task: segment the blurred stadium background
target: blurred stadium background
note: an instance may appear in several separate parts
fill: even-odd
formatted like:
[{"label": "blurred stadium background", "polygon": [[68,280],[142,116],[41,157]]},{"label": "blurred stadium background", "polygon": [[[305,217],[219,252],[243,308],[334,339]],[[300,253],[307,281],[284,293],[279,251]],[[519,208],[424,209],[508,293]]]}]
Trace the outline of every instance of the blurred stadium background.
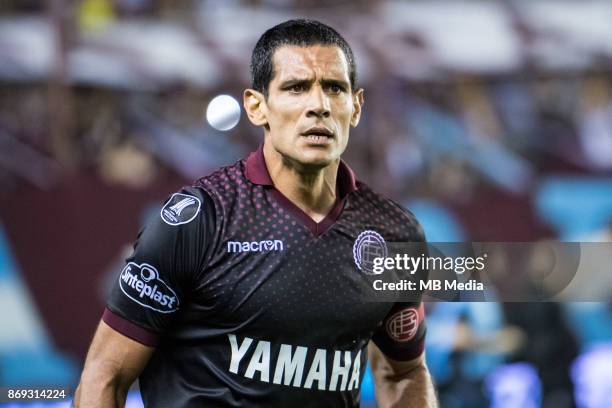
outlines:
[{"label": "blurred stadium background", "polygon": [[[569,241],[611,241],[612,226],[612,1],[491,1],[143,0],[2,0],[0,10],[0,387],[46,385],[75,386],[90,339],[102,312],[106,292],[140,226],[170,192],[217,167],[235,161],[258,145],[262,134],[243,117],[235,128],[223,133],[206,124],[204,113],[210,99],[224,93],[240,100],[242,89],[249,85],[248,66],[251,49],[261,33],[274,24],[293,17],[312,17],[333,25],[351,42],[357,57],[359,84],[367,90],[362,124],[353,131],[345,158],[364,181],[412,209],[423,223],[429,241],[535,241],[550,238]],[[437,383],[443,407],[612,407],[612,303],[488,303],[429,303],[427,360]],[[365,377],[362,394],[365,407],[374,407],[371,378]],[[598,267],[610,273],[609,258]],[[137,393],[130,405],[139,406]]]}]

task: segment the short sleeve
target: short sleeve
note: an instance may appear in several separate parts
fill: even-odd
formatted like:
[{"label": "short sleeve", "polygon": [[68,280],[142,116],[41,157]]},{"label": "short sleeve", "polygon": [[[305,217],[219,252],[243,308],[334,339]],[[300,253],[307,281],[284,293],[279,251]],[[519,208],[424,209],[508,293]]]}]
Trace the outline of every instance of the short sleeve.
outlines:
[{"label": "short sleeve", "polygon": [[[381,324],[374,332],[372,340],[387,357],[399,361],[405,361],[413,359],[421,355],[424,350],[426,327],[424,304],[420,301],[422,292],[411,302],[396,302]],[[404,214],[406,227],[406,241],[413,243],[422,243],[422,248],[417,252],[427,254],[426,238],[423,229],[417,219],[411,212],[396,204]],[[414,276],[419,280],[427,280],[429,272],[421,267]]]},{"label": "short sleeve", "polygon": [[215,211],[214,203],[209,195],[200,188],[190,187],[171,195],[166,201],[158,214],[139,232],[132,255],[127,259],[125,265],[117,277],[108,299],[103,319],[109,326],[134,340],[149,346],[155,346],[159,338],[167,329],[176,315],[188,300],[190,291],[206,264],[214,234]]}]

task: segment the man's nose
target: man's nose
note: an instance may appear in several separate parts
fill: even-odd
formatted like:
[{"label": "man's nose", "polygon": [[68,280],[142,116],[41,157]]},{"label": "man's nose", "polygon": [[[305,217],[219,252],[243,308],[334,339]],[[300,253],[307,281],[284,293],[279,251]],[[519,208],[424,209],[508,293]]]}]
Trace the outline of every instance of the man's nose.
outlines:
[{"label": "man's nose", "polygon": [[316,86],[312,88],[309,96],[307,116],[314,116],[322,118],[326,118],[330,116],[330,102],[328,97],[320,86]]}]

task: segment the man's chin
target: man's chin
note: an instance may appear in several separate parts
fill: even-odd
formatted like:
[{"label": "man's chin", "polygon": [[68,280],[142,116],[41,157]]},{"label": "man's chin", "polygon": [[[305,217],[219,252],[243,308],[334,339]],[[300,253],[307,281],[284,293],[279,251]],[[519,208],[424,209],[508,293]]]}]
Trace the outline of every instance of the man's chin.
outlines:
[{"label": "man's chin", "polygon": [[294,156],[293,161],[301,168],[306,171],[313,171],[321,169],[326,167],[333,163],[337,160],[333,155],[327,152],[301,152],[301,154]]}]

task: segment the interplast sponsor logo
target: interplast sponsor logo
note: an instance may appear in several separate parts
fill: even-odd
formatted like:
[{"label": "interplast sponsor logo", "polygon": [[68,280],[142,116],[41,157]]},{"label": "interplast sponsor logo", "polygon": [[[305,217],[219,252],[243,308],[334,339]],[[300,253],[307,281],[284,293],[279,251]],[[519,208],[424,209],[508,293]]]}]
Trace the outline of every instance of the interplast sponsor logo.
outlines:
[{"label": "interplast sponsor logo", "polygon": [[279,251],[283,251],[284,249],[283,241],[279,240],[264,240],[260,241],[246,241],[242,242],[238,241],[227,241],[227,251],[231,253],[238,252],[262,252]]},{"label": "interplast sponsor logo", "polygon": [[267,383],[323,391],[343,391],[358,390],[361,372],[361,350],[345,351],[283,344],[279,347],[270,341],[258,340],[248,337],[240,338],[234,334],[228,334],[231,353],[231,359],[229,363],[229,372]]},{"label": "interplast sponsor logo", "polygon": [[387,256],[388,250],[385,240],[380,234],[372,230],[366,230],[359,234],[353,245],[353,251],[354,261],[357,267],[363,272],[369,275],[383,273],[374,271],[374,260],[378,258],[384,258]]},{"label": "interplast sponsor logo", "polygon": [[160,216],[165,223],[175,226],[188,223],[196,218],[201,206],[201,201],[196,197],[180,193],[174,193],[162,208],[160,212]]},{"label": "interplast sponsor logo", "polygon": [[165,282],[159,278],[159,273],[154,267],[146,263],[140,264],[129,262],[125,267],[120,275],[120,288],[124,294],[137,303],[147,308],[163,313],[170,313],[178,310],[179,304],[178,298],[173,290],[167,286]]}]

